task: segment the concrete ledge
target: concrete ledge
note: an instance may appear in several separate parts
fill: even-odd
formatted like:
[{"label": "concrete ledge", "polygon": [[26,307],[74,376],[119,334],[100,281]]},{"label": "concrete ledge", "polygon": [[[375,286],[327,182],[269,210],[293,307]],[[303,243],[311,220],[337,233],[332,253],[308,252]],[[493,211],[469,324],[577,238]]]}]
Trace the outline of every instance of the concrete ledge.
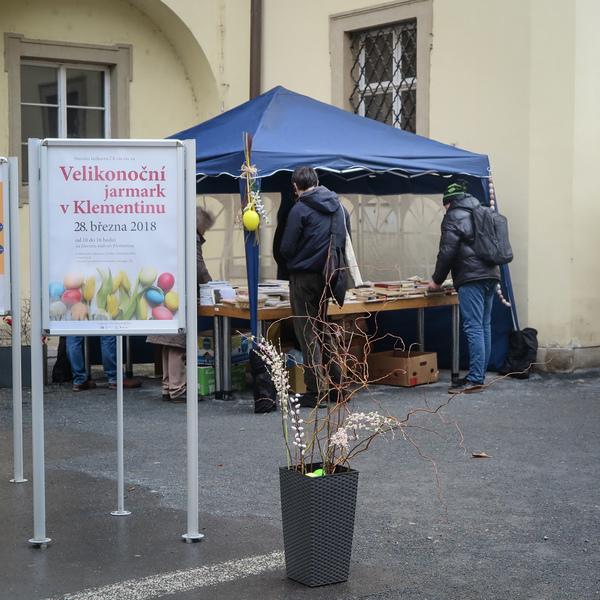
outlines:
[{"label": "concrete ledge", "polygon": [[581,369],[600,368],[600,346],[595,347],[575,348],[539,348],[537,360],[539,364],[536,369],[543,372],[558,373],[571,372]]}]

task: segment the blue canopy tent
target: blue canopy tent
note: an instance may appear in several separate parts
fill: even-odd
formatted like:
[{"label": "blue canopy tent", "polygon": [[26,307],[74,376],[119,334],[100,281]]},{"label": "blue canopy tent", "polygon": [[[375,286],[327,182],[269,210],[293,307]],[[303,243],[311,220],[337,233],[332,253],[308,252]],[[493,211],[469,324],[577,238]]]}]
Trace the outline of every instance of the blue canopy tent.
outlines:
[{"label": "blue canopy tent", "polygon": [[[287,192],[290,186],[290,172],[300,165],[310,165],[317,169],[322,183],[338,193],[384,195],[442,193],[454,177],[468,180],[470,192],[484,204],[489,204],[489,186],[490,169],[488,157],[434,141],[340,109],[278,86],[260,96],[203,123],[175,134],[172,138],[196,140],[197,193],[202,194],[236,193],[244,188],[240,170],[244,160],[243,133],[251,134],[252,141],[252,162],[257,168],[262,192]],[[498,302],[493,314],[495,332],[492,365],[497,365],[506,353],[508,330],[518,326],[509,270],[506,266],[502,271],[503,294],[513,303],[510,310]],[[256,303],[259,251],[251,236],[246,235],[246,257],[253,329],[256,334]]]}]

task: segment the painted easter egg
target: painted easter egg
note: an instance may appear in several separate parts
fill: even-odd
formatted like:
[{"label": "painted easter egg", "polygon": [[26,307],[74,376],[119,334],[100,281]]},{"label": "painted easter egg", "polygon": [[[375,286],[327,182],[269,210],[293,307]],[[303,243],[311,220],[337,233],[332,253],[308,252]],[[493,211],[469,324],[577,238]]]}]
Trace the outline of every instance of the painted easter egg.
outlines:
[{"label": "painted easter egg", "polygon": [[87,305],[81,302],[78,302],[71,307],[71,318],[77,321],[86,320],[88,316],[88,309]]},{"label": "painted easter egg", "polygon": [[80,274],[68,274],[64,279],[64,287],[67,289],[73,289],[80,288],[83,283],[84,277]]},{"label": "painted easter egg", "polygon": [[49,295],[52,300],[58,300],[64,292],[64,287],[63,283],[59,282],[51,282],[49,285]]},{"label": "painted easter egg", "polygon": [[260,218],[257,212],[251,209],[243,213],[242,221],[245,228],[249,231],[255,231],[258,227],[260,223]]},{"label": "painted easter egg", "polygon": [[67,289],[61,296],[62,301],[68,306],[71,306],[82,301],[82,295],[79,289]]},{"label": "painted easter egg", "polygon": [[160,320],[172,320],[173,316],[170,310],[163,306],[155,306],[152,310],[152,315],[153,319]]},{"label": "painted easter egg", "polygon": [[64,315],[66,314],[67,308],[65,304],[59,300],[58,301],[52,302],[49,307],[49,315],[51,320],[61,320]]},{"label": "painted easter egg", "polygon": [[164,301],[165,305],[168,309],[174,313],[178,310],[179,306],[179,301],[177,292],[169,291],[171,292],[166,293]]},{"label": "painted easter egg", "polygon": [[139,276],[139,280],[143,286],[149,286],[153,284],[156,278],[157,274],[156,269],[149,267],[145,267],[140,271]]},{"label": "painted easter egg", "polygon": [[158,305],[163,303],[164,299],[164,295],[161,289],[154,287],[152,287],[147,289],[145,293],[145,297],[148,303],[154,306]]},{"label": "painted easter egg", "polygon": [[174,276],[170,273],[166,272],[161,274],[158,278],[157,282],[157,286],[162,289],[165,293],[170,291],[173,288],[175,280]]}]

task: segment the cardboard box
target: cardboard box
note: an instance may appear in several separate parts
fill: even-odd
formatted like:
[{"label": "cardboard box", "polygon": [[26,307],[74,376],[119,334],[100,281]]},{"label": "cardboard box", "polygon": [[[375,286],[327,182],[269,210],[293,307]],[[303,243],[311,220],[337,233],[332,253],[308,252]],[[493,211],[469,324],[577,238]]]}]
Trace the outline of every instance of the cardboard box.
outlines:
[{"label": "cardboard box", "polygon": [[436,382],[438,378],[437,353],[413,352],[392,350],[384,352],[373,353],[368,356],[369,381],[376,384],[391,385],[409,387]]},{"label": "cardboard box", "polygon": [[287,368],[289,380],[290,388],[290,392],[295,393],[302,394],[306,392],[307,390],[304,380],[304,367],[301,365],[295,365]]},{"label": "cardboard box", "polygon": [[[214,394],[215,390],[215,372],[213,366],[198,366],[198,394],[201,396],[209,396]],[[244,391],[246,388],[246,371],[248,362],[232,365],[231,372],[231,381],[232,391]]]},{"label": "cardboard box", "polygon": [[[197,365],[214,365],[214,341],[213,330],[203,331],[198,333],[198,342]],[[250,338],[249,340],[250,333],[242,332],[231,335],[231,356],[230,358],[232,363],[244,362],[249,360]]]}]

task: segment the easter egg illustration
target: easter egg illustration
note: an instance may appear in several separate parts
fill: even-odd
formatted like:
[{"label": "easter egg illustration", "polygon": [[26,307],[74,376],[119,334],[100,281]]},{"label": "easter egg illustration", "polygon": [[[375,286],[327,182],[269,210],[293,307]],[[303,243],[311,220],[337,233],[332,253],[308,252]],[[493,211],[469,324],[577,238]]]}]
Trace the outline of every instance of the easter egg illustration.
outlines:
[{"label": "easter egg illustration", "polygon": [[174,313],[178,310],[179,306],[179,302],[178,295],[176,292],[171,291],[165,294],[164,303],[167,308]]},{"label": "easter egg illustration", "polygon": [[152,287],[145,291],[145,297],[147,301],[150,305],[156,306],[163,303],[164,299],[164,295],[161,289],[156,287]]},{"label": "easter egg illustration", "polygon": [[58,300],[64,292],[64,285],[60,282],[51,282],[49,285],[49,295],[52,300]]},{"label": "easter egg illustration", "polygon": [[260,223],[260,218],[257,212],[251,209],[243,213],[242,221],[245,228],[249,231],[255,231],[258,227]]},{"label": "easter egg illustration", "polygon": [[139,276],[139,280],[141,284],[145,286],[149,286],[153,284],[156,278],[157,274],[156,269],[149,267],[145,267],[140,271]]},{"label": "easter egg illustration", "polygon": [[64,315],[66,314],[67,308],[65,304],[59,300],[58,301],[52,302],[49,307],[49,315],[51,320],[61,320]]},{"label": "easter egg illustration", "polygon": [[61,296],[62,301],[68,306],[71,306],[82,301],[82,295],[79,289],[67,289]]},{"label": "easter egg illustration", "polygon": [[88,316],[88,309],[87,305],[81,302],[78,302],[71,307],[71,315],[72,319],[77,321],[86,320]]},{"label": "easter egg illustration", "polygon": [[170,273],[166,272],[161,274],[158,278],[157,282],[157,286],[163,290],[163,292],[167,293],[173,288],[175,280],[174,276]]},{"label": "easter egg illustration", "polygon": [[64,287],[67,289],[73,289],[80,288],[83,283],[84,277],[80,274],[68,274],[64,279]]},{"label": "easter egg illustration", "polygon": [[173,316],[170,310],[163,306],[155,306],[152,310],[152,315],[153,319],[160,320],[172,320]]}]

